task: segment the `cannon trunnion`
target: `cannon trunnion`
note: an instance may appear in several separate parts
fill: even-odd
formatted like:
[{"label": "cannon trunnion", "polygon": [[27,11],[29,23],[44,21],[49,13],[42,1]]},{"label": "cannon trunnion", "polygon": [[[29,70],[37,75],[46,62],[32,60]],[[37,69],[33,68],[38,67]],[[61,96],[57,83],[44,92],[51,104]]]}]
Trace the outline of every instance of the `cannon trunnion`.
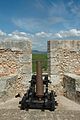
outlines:
[{"label": "cannon trunnion", "polygon": [[48,109],[52,111],[56,110],[55,109],[56,104],[57,106],[57,101],[56,103],[55,98],[56,96],[54,91],[49,92],[48,89],[48,84],[51,83],[48,79],[48,75],[44,75],[44,76],[42,75],[41,66],[40,62],[38,61],[37,60],[36,67],[36,71],[37,69],[36,75],[32,75],[32,77],[31,81],[28,82],[30,82],[30,86],[27,92],[28,93],[25,93],[22,99],[19,103],[20,104],[21,104],[20,108],[24,110],[25,109],[27,110],[31,108],[32,109],[39,109],[43,110]]}]

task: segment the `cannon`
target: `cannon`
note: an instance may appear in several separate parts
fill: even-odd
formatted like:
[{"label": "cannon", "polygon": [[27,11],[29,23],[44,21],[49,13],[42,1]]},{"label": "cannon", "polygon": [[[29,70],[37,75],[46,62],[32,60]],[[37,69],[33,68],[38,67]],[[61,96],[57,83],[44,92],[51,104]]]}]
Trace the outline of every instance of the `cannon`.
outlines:
[{"label": "cannon", "polygon": [[28,82],[30,82],[30,86],[26,93],[24,95],[22,99],[19,103],[20,105],[20,109],[24,110],[25,108],[25,110],[32,109],[39,109],[43,110],[47,109],[53,111],[55,110],[57,103],[55,100],[56,95],[54,91],[50,91],[49,93],[48,88],[48,84],[51,83],[49,79],[48,81],[48,75],[44,75],[43,77],[42,72],[41,63],[40,61],[36,61],[36,76],[35,74],[33,75],[32,76],[31,81]]}]

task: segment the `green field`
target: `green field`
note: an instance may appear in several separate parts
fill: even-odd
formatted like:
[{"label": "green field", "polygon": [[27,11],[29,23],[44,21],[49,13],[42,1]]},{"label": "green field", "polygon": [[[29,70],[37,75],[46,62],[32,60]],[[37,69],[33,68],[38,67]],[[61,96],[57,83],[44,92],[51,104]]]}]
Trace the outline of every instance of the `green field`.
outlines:
[{"label": "green field", "polygon": [[32,54],[32,71],[35,72],[36,70],[36,61],[38,60],[42,61],[42,70],[46,71],[47,69],[47,54]]}]

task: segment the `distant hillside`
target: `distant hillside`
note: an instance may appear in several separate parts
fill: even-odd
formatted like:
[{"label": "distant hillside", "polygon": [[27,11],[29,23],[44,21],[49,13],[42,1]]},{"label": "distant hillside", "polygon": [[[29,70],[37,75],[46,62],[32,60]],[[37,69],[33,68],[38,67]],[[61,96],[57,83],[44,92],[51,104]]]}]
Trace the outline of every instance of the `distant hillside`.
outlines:
[{"label": "distant hillside", "polygon": [[47,54],[47,51],[44,51],[32,50],[32,53],[35,54]]}]

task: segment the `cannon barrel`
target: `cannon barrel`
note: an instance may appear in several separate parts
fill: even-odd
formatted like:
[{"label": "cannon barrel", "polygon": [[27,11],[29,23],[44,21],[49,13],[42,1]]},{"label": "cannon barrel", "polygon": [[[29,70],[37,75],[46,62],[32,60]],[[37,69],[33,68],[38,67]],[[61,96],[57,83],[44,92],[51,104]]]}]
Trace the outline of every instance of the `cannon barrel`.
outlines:
[{"label": "cannon barrel", "polygon": [[45,75],[43,78],[42,71],[42,61],[36,61],[36,75],[32,75],[32,77],[30,83],[31,83],[30,87],[27,92],[26,95],[25,93],[22,99],[19,103],[21,104],[20,108],[23,110],[24,109],[28,110],[29,108],[33,108],[33,109],[35,108],[45,110],[43,109],[48,109],[52,111],[56,110],[55,109],[55,106],[58,105],[56,101],[55,100],[55,92],[53,91],[49,92],[48,89],[48,83],[50,83],[50,81],[48,79],[48,75]]},{"label": "cannon barrel", "polygon": [[40,61],[36,61],[36,96],[40,98],[42,98],[44,95],[44,86],[42,78],[42,74],[41,63]]}]

